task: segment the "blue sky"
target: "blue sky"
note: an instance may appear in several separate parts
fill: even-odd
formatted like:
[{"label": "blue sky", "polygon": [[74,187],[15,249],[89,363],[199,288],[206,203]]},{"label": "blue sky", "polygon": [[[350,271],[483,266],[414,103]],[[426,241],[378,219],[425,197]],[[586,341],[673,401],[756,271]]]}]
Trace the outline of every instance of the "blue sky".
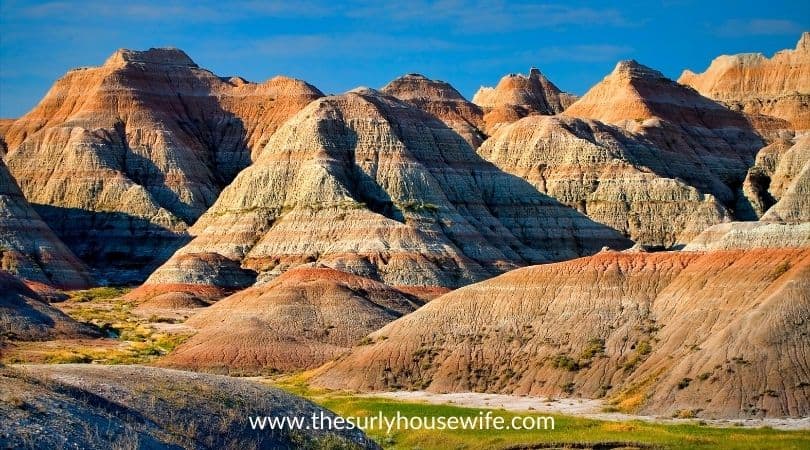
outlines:
[{"label": "blue sky", "polygon": [[415,72],[450,82],[469,99],[480,85],[493,85],[507,72],[527,72],[530,66],[537,66],[561,88],[580,95],[610,71],[618,60],[633,58],[676,79],[684,67],[702,71],[717,54],[760,52],[770,55],[778,49],[793,48],[802,31],[810,30],[810,1],[691,1],[561,2],[435,1],[337,2],[316,0],[292,1],[195,1],[93,0],[82,2],[31,2],[0,0],[0,117],[18,117],[35,105],[56,79],[72,67],[101,64],[116,48],[144,49],[171,45],[183,49],[200,65],[222,76],[239,75],[253,81],[262,81],[279,73],[306,80],[327,93],[338,93],[360,85],[379,87],[400,74]]}]

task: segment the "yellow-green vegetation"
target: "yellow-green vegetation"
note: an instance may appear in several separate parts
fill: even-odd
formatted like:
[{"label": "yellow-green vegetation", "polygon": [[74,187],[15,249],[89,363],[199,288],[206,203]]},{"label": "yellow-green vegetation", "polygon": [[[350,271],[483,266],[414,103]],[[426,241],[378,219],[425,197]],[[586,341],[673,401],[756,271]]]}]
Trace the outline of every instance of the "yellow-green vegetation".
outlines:
[{"label": "yellow-green vegetation", "polygon": [[69,299],[54,305],[72,318],[95,326],[105,334],[107,339],[89,339],[53,342],[41,342],[21,343],[7,352],[2,361],[8,363],[40,362],[57,364],[74,363],[132,364],[149,362],[160,356],[168,353],[187,339],[191,333],[162,331],[158,325],[172,320],[155,316],[146,318],[133,313],[134,305],[122,297],[131,289],[125,288],[100,287],[87,290],[69,292]]},{"label": "yellow-green vegetation", "polygon": [[[783,431],[766,428],[751,429],[734,427],[724,428],[702,425],[697,421],[687,424],[659,424],[640,421],[609,422],[553,414],[556,429],[531,431],[509,430],[445,430],[395,431],[389,435],[381,428],[364,431],[385,449],[481,449],[516,448],[544,448],[553,442],[563,448],[568,444],[623,442],[645,448],[699,449],[723,448],[728,449],[799,449],[810,448],[810,431]],[[395,417],[398,412],[406,417],[421,416],[474,417],[484,410],[447,405],[436,405],[369,397],[362,397],[340,392],[332,392],[308,387],[305,374],[272,379],[271,384],[311,400],[343,416],[359,417],[376,415],[380,410],[386,417]],[[517,415],[549,416],[543,413],[515,413],[502,410],[493,410],[493,415],[504,417],[507,424]]]}]

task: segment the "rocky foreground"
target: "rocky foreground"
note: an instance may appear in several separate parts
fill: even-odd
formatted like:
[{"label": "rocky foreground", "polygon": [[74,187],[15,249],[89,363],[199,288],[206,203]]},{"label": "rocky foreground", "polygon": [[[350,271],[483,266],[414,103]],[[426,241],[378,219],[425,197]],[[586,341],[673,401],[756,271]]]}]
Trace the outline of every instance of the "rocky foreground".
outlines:
[{"label": "rocky foreground", "polygon": [[279,390],[248,381],[218,376],[136,366],[59,365],[55,366],[22,366],[14,369],[0,368],[0,443],[4,448],[58,448],[65,446],[92,449],[125,448],[207,448],[242,449],[248,444],[255,449],[338,448],[375,449],[379,447],[359,431],[301,430],[251,430],[248,415],[300,416],[309,417],[314,413],[330,417],[335,416],[310,402]]}]

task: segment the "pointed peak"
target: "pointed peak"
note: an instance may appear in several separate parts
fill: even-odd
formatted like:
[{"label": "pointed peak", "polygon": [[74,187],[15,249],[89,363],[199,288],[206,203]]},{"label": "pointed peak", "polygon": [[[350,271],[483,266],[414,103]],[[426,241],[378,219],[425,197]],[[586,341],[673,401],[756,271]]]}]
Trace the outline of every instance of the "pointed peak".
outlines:
[{"label": "pointed peak", "polygon": [[803,32],[798,42],[796,47],[796,51],[806,52],[810,52],[810,32]]},{"label": "pointed peak", "polygon": [[186,53],[179,49],[170,47],[164,48],[153,48],[143,51],[124,49],[119,49],[105,61],[105,66],[115,66],[125,64],[129,62],[174,66],[199,67]]},{"label": "pointed peak", "polygon": [[633,78],[666,78],[661,72],[644,65],[634,60],[624,60],[618,62],[611,75],[624,75]]}]

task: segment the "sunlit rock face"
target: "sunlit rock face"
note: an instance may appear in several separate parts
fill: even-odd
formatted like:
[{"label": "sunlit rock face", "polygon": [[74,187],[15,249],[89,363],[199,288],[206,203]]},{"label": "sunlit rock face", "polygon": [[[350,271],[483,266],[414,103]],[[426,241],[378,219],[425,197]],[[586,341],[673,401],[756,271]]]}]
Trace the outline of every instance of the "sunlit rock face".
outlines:
[{"label": "sunlit rock face", "polygon": [[705,72],[698,74],[688,70],[684,71],[678,81],[693,87],[705,96],[724,102],[732,108],[754,115],[766,115],[782,119],[788,122],[793,130],[802,131],[810,130],[810,32],[804,32],[795,49],[781,50],[769,58],[759,53],[750,53],[734,55],[724,55],[716,58]]},{"label": "sunlit rock face", "polygon": [[120,269],[137,279],[145,267],[186,240],[185,230],[214,202],[221,189],[251,162],[252,150],[264,144],[278,125],[321,94],[314,88],[300,81],[277,77],[259,85],[234,78],[224,80],[199,67],[184,53],[178,49],[121,50],[114,53],[101,67],[75,69],[62,76],[34,109],[8,126],[3,137],[7,153],[4,159],[26,197],[44,219],[79,257],[97,267]]}]

